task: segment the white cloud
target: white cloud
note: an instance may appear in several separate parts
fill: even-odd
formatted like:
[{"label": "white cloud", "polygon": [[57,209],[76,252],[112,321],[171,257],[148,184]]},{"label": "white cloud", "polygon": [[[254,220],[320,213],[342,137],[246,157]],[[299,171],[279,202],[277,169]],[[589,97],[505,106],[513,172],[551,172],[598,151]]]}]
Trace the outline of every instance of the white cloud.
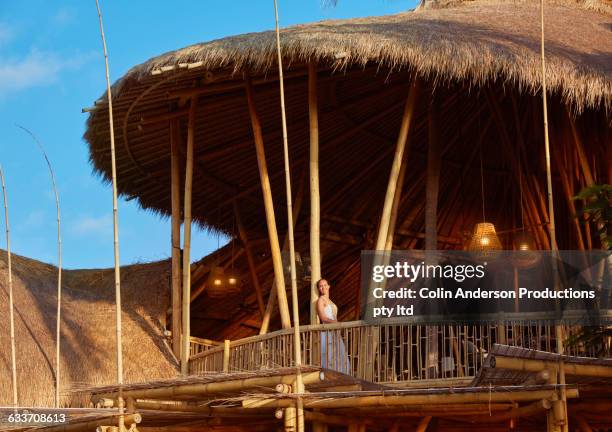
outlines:
[{"label": "white cloud", "polygon": [[4,58],[0,57],[0,94],[4,95],[39,86],[49,85],[57,82],[62,71],[78,69],[86,62],[93,58],[93,53],[85,55],[80,54],[69,58],[63,58],[56,54],[51,52],[45,52],[34,49],[32,49],[28,55],[22,58]]},{"label": "white cloud", "polygon": [[113,224],[111,215],[95,216],[86,215],[78,218],[75,222],[71,224],[71,229],[75,234],[82,235],[90,235],[111,236],[113,229]]}]

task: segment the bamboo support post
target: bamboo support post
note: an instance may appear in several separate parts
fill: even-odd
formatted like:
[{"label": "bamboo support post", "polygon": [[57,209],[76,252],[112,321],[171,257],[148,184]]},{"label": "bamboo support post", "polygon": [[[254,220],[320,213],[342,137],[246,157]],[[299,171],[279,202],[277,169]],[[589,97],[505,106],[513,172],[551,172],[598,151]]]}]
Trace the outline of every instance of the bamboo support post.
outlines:
[{"label": "bamboo support post", "polygon": [[17,375],[16,362],[15,328],[14,323],[14,303],[13,294],[12,271],[11,249],[10,242],[10,231],[7,194],[4,173],[0,165],[0,179],[2,184],[5,219],[5,227],[7,251],[8,282],[9,298],[9,309],[11,356],[12,390],[13,406],[18,407]]},{"label": "bamboo support post", "polygon": [[429,112],[429,134],[427,164],[426,195],[425,228],[425,249],[431,251],[437,250],[437,224],[438,202],[440,175],[440,164],[441,160],[440,147],[440,105],[439,97],[433,92]]},{"label": "bamboo support post", "polygon": [[[269,324],[272,316],[272,312],[276,303],[276,286],[274,281],[270,291],[268,300],[259,333],[260,335],[268,333],[269,328]],[[300,185],[296,193],[295,204],[293,207],[293,227],[295,228],[303,200],[304,184],[304,178],[306,171],[304,170],[300,180]],[[288,249],[288,235],[286,235],[283,244],[283,250]]]},{"label": "bamboo support post", "polygon": [[171,154],[171,231],[172,275],[172,344],[173,352],[176,358],[180,358],[181,354],[181,251],[180,247],[181,239],[181,212],[180,208],[181,204],[180,191],[180,158],[179,146],[180,138],[178,121],[171,121],[170,126]]},{"label": "bamboo support post", "polygon": [[[426,251],[433,251],[437,250],[438,201],[440,177],[440,165],[441,161],[439,127],[440,129],[440,105],[439,96],[432,92],[429,110],[428,147],[426,189],[425,226],[425,247]],[[427,326],[427,366],[426,370],[427,378],[436,378],[438,369],[438,326]],[[431,254],[427,260],[429,265],[431,258]]]},{"label": "bamboo support post", "polygon": [[[398,215],[401,202],[403,187],[407,166],[405,159],[401,165],[399,174],[398,179],[397,187],[394,198],[388,232],[386,241],[385,246],[385,251],[391,251],[393,247],[396,229]],[[405,154],[404,159],[407,158]]]},{"label": "bamboo support post", "polygon": [[282,262],[273,204],[272,195],[265,154],[263,138],[261,127],[254,101],[251,79],[247,76],[245,83],[248,107],[250,116],[257,158],[265,210],[273,264],[275,278],[276,292],[278,299],[282,328],[290,328],[291,324],[286,292]]},{"label": "bamboo support post", "polygon": [[318,112],[317,87],[317,64],[311,61],[308,66],[308,92],[309,114],[310,146],[310,236],[311,276],[310,315],[310,324],[318,324],[319,320],[316,308],[316,305],[319,295],[318,289],[316,285],[321,278],[320,232],[320,203],[319,180],[319,135]]},{"label": "bamboo support post", "polygon": [[395,153],[386,191],[378,234],[376,243],[375,250],[380,251],[384,250],[387,238],[393,202],[395,194],[405,148],[409,133],[418,93],[418,80],[415,74],[410,85],[408,96],[406,102],[401,124],[399,135],[397,140]]},{"label": "bamboo support post", "polygon": [[230,341],[226,339],[225,341],[224,339],[223,361],[223,372],[225,373],[229,373],[230,353]]},{"label": "bamboo support post", "polygon": [[278,5],[277,0],[274,0],[277,56],[279,75],[279,87],[281,110],[284,162],[287,206],[287,218],[290,260],[290,270],[293,314],[293,324],[294,332],[293,336],[294,356],[296,371],[295,389],[298,394],[296,401],[296,426],[298,432],[304,432],[305,428],[304,421],[304,412],[302,404],[302,398],[298,395],[304,393],[304,387],[302,379],[301,367],[302,361],[299,322],[299,310],[295,255],[292,197],[288,137],[286,115],[282,58],[280,40]]},{"label": "bamboo support post", "polygon": [[113,228],[114,250],[114,273],[116,321],[116,358],[117,384],[119,385],[118,404],[118,425],[120,430],[124,429],[125,419],[122,395],[123,377],[122,334],[122,318],[120,274],[119,242],[118,227],[117,179],[115,146],[114,125],[112,102],[112,96],[107,47],[106,43],[102,16],[99,4],[99,0],[96,0],[96,5],[103,48],[107,89],[107,95],[110,141],[111,167],[113,206]]},{"label": "bamboo support post", "polygon": [[248,266],[251,279],[256,295],[258,305],[262,319],[264,318],[265,310],[262,291],[257,275],[255,263],[249,242],[247,233],[242,221],[237,201],[234,201],[234,210],[239,236],[244,248],[247,259]]},{"label": "bamboo support post", "polygon": [[191,99],[188,121],[185,174],[184,199],[183,257],[182,264],[182,335],[181,366],[181,374],[185,377],[189,372],[190,312],[191,286],[191,271],[190,258],[191,236],[192,212],[193,161],[195,134],[195,114],[197,103],[197,99]]},{"label": "bamboo support post", "polygon": [[268,333],[270,321],[272,317],[272,312],[276,303],[276,294],[277,290],[275,280],[273,283],[269,295],[261,325],[259,333],[261,335]]},{"label": "bamboo support post", "polygon": [[[540,0],[541,24],[541,66],[543,117],[543,123],[545,147],[546,174],[547,184],[548,211],[549,223],[548,225],[551,248],[556,256],[558,252],[558,247],[556,239],[555,222],[554,203],[552,183],[551,157],[548,124],[547,92],[546,81],[545,49],[544,14],[544,0]],[[561,325],[556,325],[555,328],[556,337],[557,353],[563,355],[563,337]],[[553,267],[552,269],[555,280],[555,289],[559,289],[558,282],[558,278],[557,259],[552,260]]]}]

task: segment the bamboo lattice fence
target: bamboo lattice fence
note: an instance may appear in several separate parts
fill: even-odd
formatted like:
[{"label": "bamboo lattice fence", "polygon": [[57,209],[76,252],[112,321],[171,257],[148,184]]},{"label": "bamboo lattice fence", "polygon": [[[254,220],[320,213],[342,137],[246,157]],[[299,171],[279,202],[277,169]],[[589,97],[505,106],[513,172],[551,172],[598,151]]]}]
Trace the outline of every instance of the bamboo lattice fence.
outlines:
[{"label": "bamboo lattice fence", "polygon": [[[377,383],[397,383],[428,379],[457,379],[474,377],[482,366],[486,355],[496,343],[504,343],[511,346],[554,352],[556,345],[554,324],[526,320],[476,324],[449,324],[436,326],[437,338],[431,338],[425,324],[393,324],[372,326],[361,321],[345,322],[335,324],[303,326],[301,332],[302,364],[324,367],[342,372],[359,379]],[[284,329],[264,335],[255,336],[230,342],[229,354],[229,371],[234,373],[294,366],[292,329]],[[223,371],[224,346],[212,347],[208,346],[190,359],[190,374],[205,374]],[[568,355],[595,356],[596,349],[578,346],[566,348]],[[437,339],[437,354],[435,363],[431,364],[427,353],[431,351],[430,341]],[[565,326],[564,332],[567,337],[576,332],[578,327]],[[325,345],[322,353],[322,341]]]}]

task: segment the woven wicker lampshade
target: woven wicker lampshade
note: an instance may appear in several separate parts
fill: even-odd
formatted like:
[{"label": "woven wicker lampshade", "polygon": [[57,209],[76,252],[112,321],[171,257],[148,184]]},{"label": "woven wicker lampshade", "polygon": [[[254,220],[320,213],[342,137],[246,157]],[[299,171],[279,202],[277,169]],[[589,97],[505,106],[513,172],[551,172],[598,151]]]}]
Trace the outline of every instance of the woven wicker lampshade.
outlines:
[{"label": "woven wicker lampshade", "polygon": [[207,292],[209,297],[214,298],[224,297],[229,295],[233,295],[240,292],[240,280],[234,273],[227,274],[222,266],[214,266],[211,271],[207,281]]},{"label": "woven wicker lampshade", "polygon": [[536,246],[534,238],[527,232],[523,231],[516,234],[513,239],[515,250],[513,257],[514,265],[519,268],[527,268],[533,266],[540,260],[540,256],[536,251]]},{"label": "woven wicker lampshade", "polygon": [[211,270],[207,282],[207,292],[210,297],[222,297],[226,295],[225,284],[226,286],[226,276],[223,267],[219,266],[214,266]]},{"label": "woven wicker lampshade", "polygon": [[239,293],[241,290],[241,281],[237,276],[235,273],[232,272],[227,275],[226,284],[226,294],[231,295]]},{"label": "woven wicker lampshade", "polygon": [[485,252],[501,250],[502,246],[493,224],[487,222],[483,222],[476,225],[472,236],[468,244],[467,250],[478,252]]}]

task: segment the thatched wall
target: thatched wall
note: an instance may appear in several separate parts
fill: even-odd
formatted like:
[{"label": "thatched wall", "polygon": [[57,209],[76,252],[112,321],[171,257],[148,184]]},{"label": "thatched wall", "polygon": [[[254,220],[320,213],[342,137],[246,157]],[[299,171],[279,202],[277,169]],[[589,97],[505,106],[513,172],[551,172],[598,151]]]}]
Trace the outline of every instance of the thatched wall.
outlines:
[{"label": "thatched wall", "polygon": [[[62,388],[64,405],[82,406],[87,400],[71,398],[67,391],[71,388],[85,385],[110,384],[116,381],[114,283],[113,269],[73,270],[63,272],[62,345]],[[57,269],[53,266],[13,254],[13,266],[19,405],[24,406],[53,406],[54,392]],[[168,305],[168,283],[169,261],[162,262],[122,267],[124,372],[126,383],[176,376],[176,365],[163,337],[161,319]],[[11,356],[9,332],[8,276],[5,251],[0,252],[0,406],[12,404],[11,369]]]}]

